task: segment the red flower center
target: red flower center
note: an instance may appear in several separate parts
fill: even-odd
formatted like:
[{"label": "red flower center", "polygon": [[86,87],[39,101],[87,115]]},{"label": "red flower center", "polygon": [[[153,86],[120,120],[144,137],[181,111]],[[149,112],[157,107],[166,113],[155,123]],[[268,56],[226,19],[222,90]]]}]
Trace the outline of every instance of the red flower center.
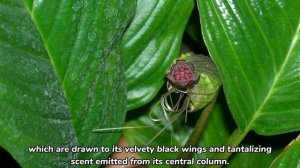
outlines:
[{"label": "red flower center", "polygon": [[197,83],[199,78],[199,74],[195,73],[194,70],[194,66],[190,63],[188,63],[184,61],[178,61],[174,64],[173,64],[168,75],[168,78],[171,83],[176,87],[180,89],[187,89],[187,88],[192,86],[196,83]]},{"label": "red flower center", "polygon": [[177,80],[187,80],[191,78],[192,74],[192,72],[190,68],[183,65],[179,65],[174,71],[173,77]]}]

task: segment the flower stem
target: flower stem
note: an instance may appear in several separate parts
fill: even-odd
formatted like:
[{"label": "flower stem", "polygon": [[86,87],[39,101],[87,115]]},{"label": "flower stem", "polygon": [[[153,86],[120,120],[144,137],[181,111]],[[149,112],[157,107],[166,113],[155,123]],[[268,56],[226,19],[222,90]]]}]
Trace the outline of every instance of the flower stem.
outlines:
[{"label": "flower stem", "polygon": [[[207,124],[209,118],[212,112],[218,96],[219,94],[219,90],[216,95],[212,101],[204,108],[197,122],[191,135],[185,145],[185,147],[193,146],[197,146]],[[188,159],[192,158],[194,153],[188,152],[183,152],[181,151],[178,156],[177,158],[180,159],[180,158],[184,159]],[[178,168],[185,167],[185,165],[173,165],[172,168]]]}]

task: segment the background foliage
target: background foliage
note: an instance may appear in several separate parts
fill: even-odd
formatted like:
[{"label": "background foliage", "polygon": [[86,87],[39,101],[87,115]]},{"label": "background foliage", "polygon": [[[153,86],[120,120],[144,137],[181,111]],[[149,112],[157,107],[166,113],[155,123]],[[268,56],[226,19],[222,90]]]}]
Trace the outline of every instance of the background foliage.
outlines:
[{"label": "background foliage", "polygon": [[[215,63],[222,78],[224,95],[222,92],[199,142],[199,146],[244,145],[260,145],[273,147],[272,154],[237,153],[231,156],[227,167],[249,167],[249,161],[259,167],[299,167],[300,150],[299,139],[295,139],[300,129],[300,67],[300,47],[299,43],[300,31],[300,2],[289,0],[266,1],[262,0],[239,1],[235,0],[196,0],[179,1],[165,0],[114,0],[110,1],[98,0],[58,1],[34,0],[0,0],[0,137],[1,155],[6,151],[23,167],[66,167],[71,158],[106,158],[110,153],[70,153],[29,154],[27,150],[29,146],[43,145],[62,146],[110,146],[118,141],[120,133],[106,133],[98,134],[92,133],[92,129],[116,127],[123,125],[128,110],[127,125],[151,125],[154,129],[137,129],[124,132],[128,142],[133,145],[144,145],[163,127],[153,124],[146,113],[152,110],[159,113],[161,109],[157,102],[164,91],[165,75],[173,60],[186,50],[209,55]],[[192,130],[200,111],[190,115],[186,124],[181,118],[173,126],[173,144],[183,145]],[[170,128],[160,136],[152,144],[170,145]],[[197,158],[228,158],[230,154],[219,154],[205,153],[193,156]],[[178,157],[160,153],[161,158]],[[143,153],[144,158],[153,157]]]}]

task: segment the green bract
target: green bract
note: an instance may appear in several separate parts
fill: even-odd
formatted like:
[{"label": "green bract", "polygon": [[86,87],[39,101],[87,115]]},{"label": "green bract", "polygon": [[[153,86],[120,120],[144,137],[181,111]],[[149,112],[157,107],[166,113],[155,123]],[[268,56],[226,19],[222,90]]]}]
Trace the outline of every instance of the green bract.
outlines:
[{"label": "green bract", "polygon": [[195,69],[195,72],[199,74],[199,80],[197,84],[196,84],[192,87],[187,89],[187,93],[190,98],[190,103],[189,105],[190,111],[196,111],[203,108],[204,107],[213,99],[221,85],[221,81],[217,70],[211,59],[208,57],[203,55],[199,55],[192,53],[185,53],[187,54],[182,54],[182,56],[177,60],[183,60],[193,65]]}]

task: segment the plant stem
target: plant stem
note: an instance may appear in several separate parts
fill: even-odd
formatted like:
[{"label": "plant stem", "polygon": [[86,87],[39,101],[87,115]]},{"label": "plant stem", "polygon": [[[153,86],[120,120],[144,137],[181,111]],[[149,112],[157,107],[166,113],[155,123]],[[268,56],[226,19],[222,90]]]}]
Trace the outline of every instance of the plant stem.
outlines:
[{"label": "plant stem", "polygon": [[[211,159],[211,160],[216,159],[220,160],[222,159],[226,160],[230,157],[232,153],[228,152],[227,151],[227,147],[237,147],[242,141],[245,137],[249,131],[248,129],[247,129],[242,132],[237,128],[231,135],[228,140],[224,145],[226,149],[224,153],[218,153],[214,155]],[[218,168],[224,166],[222,165],[209,165],[208,168]]]},{"label": "plant stem", "polygon": [[[219,90],[216,95],[212,101],[204,108],[197,122],[191,135],[188,140],[184,146],[186,147],[193,146],[197,146],[205,128],[207,124],[209,118],[212,112],[216,101],[219,94]],[[180,152],[177,158],[178,159],[189,159],[193,157],[193,153],[189,152]],[[178,168],[185,167],[185,165],[173,165],[172,168]]]}]

